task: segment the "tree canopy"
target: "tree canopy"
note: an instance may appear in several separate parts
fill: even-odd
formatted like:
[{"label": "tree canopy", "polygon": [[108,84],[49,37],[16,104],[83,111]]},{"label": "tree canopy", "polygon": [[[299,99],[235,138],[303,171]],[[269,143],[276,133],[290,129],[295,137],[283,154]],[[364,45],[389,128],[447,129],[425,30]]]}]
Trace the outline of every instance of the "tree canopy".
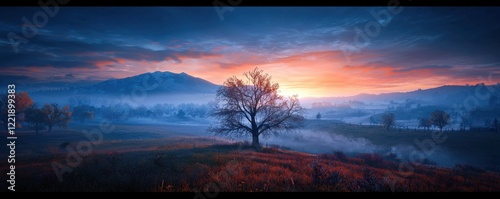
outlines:
[{"label": "tree canopy", "polygon": [[234,135],[238,136],[245,135],[253,136],[252,145],[256,150],[260,150],[259,136],[261,135],[265,137],[291,131],[303,125],[303,113],[304,109],[301,107],[297,96],[292,96],[287,99],[279,94],[279,84],[271,82],[271,76],[256,67],[253,71],[245,72],[244,75],[246,81],[233,76],[226,80],[223,85],[217,92],[216,102],[210,114],[217,119],[218,123],[210,127],[209,131],[217,134],[226,135]]}]

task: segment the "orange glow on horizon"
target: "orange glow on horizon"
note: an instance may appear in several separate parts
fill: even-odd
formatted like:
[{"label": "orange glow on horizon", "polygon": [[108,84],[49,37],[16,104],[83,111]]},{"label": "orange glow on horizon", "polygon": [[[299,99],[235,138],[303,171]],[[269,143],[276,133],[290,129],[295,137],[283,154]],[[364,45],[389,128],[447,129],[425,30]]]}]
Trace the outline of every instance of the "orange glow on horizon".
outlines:
[{"label": "orange glow on horizon", "polygon": [[[117,59],[113,61],[104,61],[94,62],[97,67],[85,70],[76,69],[65,69],[53,67],[45,67],[43,75],[38,67],[29,67],[12,70],[4,72],[15,74],[21,71],[29,71],[39,73],[41,77],[56,74],[62,76],[66,74],[77,73],[79,78],[94,78],[94,80],[105,80],[111,78],[123,78],[156,71],[168,71],[176,73],[184,72],[195,77],[201,78],[221,86],[229,77],[235,76],[243,79],[243,73],[252,70],[257,66],[272,77],[272,81],[280,84],[280,94],[287,96],[297,95],[301,98],[308,97],[332,97],[351,96],[364,93],[369,94],[376,94],[396,92],[407,92],[422,89],[427,89],[447,85],[460,85],[481,83],[481,79],[475,78],[459,78],[448,75],[463,69],[437,68],[427,68],[404,70],[397,66],[369,64],[361,61],[366,58],[372,58],[376,55],[366,54],[357,54],[352,57],[355,61],[354,63],[347,63],[342,53],[338,51],[319,51],[317,52],[300,53],[285,57],[269,59],[265,56],[245,55],[246,53],[225,55],[205,54],[195,55],[191,57],[181,57],[181,62],[167,60],[159,62],[137,61],[125,59]],[[484,82],[488,84],[496,84],[499,78],[494,77],[493,82]],[[485,72],[485,80],[489,73]]]}]

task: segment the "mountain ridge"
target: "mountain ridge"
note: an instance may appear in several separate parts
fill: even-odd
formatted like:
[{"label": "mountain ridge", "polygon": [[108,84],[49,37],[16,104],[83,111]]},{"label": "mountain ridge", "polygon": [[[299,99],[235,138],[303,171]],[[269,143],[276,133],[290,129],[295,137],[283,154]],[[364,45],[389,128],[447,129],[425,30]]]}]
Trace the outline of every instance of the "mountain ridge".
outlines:
[{"label": "mountain ridge", "polygon": [[142,89],[156,93],[213,93],[217,90],[219,86],[201,78],[195,77],[183,72],[179,73],[175,73],[167,71],[162,72],[160,71],[155,71],[119,79],[110,79],[88,87],[90,91],[100,91],[108,94],[120,92],[124,92]]},{"label": "mountain ridge", "polygon": [[404,92],[395,92],[375,94],[371,94],[363,93],[351,96],[333,97],[302,98],[304,101],[311,102],[325,101],[334,102],[354,101],[371,102],[405,101],[407,99],[419,100],[420,101],[434,102],[434,104],[438,104],[463,103],[468,98],[476,98],[481,103],[488,103],[489,97],[481,97],[484,96],[492,96],[500,94],[500,84],[496,84],[486,85],[482,84],[470,85],[445,85],[427,89],[420,89]]},{"label": "mountain ridge", "polygon": [[[120,96],[127,94],[141,95],[147,92],[147,95],[155,95],[159,96],[166,95],[190,95],[194,94],[209,95],[214,95],[221,86],[210,82],[202,78],[192,76],[184,72],[179,73],[175,73],[168,71],[154,71],[118,79],[109,79],[88,86],[74,87],[67,87],[62,89],[31,91],[29,93],[39,97],[47,97],[51,95],[52,99],[66,95],[76,96],[81,95]],[[376,94],[371,94],[363,93],[351,96],[335,97],[305,97],[300,100],[306,104],[320,101],[339,102],[351,101],[372,102],[379,102],[402,101],[409,99],[437,104],[463,103],[467,97],[489,92],[494,95],[500,98],[500,83],[489,85],[482,84],[470,85],[447,85],[426,89],[420,89],[404,92],[395,92]],[[481,99],[480,103],[488,103],[488,99]]]}]

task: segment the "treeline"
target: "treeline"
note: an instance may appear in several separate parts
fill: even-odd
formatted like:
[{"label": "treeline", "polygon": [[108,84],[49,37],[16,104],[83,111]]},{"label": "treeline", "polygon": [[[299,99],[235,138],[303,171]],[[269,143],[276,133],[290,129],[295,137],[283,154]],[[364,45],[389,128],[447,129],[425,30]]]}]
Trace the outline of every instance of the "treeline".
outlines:
[{"label": "treeline", "polygon": [[[106,119],[114,121],[125,120],[133,118],[146,118],[160,120],[172,119],[172,117],[183,119],[206,118],[210,109],[209,104],[201,104],[186,103],[177,105],[165,103],[152,106],[146,106],[142,105],[134,107],[126,103],[122,103],[103,105],[97,107],[86,103],[82,101],[75,103],[70,102],[71,105],[60,105],[55,103],[39,104],[35,103],[26,92],[16,93],[15,102],[16,128],[21,128],[26,127],[38,133],[43,130],[51,131],[56,126],[65,128],[69,125],[71,121],[83,123],[97,119]],[[0,111],[7,113],[8,98],[5,94],[0,97]],[[0,119],[5,131],[8,127],[8,118],[6,114],[0,114]]]},{"label": "treeline", "polygon": [[[452,115],[442,110],[436,110],[430,113],[429,117],[420,117],[418,127],[423,129],[428,130],[433,126],[437,128],[441,131],[443,131],[443,128],[451,124]],[[386,113],[381,115],[379,119],[378,119],[373,116],[369,118],[371,124],[379,124],[383,126],[388,130],[396,125],[396,117],[394,113]],[[492,120],[488,120],[490,119],[485,120],[485,124],[486,130],[492,130],[496,132],[500,132],[500,124],[499,119],[495,118]],[[460,131],[464,131],[468,128],[472,131],[471,122],[468,117],[461,116],[459,126],[460,124]]]},{"label": "treeline", "polygon": [[125,120],[133,118],[147,118],[161,120],[175,117],[180,119],[199,118],[206,118],[210,109],[209,104],[201,104],[185,103],[177,105],[165,103],[163,104],[157,104],[153,106],[148,106],[142,105],[135,107],[125,103],[117,103],[119,104],[102,105],[99,107],[88,105],[79,104],[71,107],[75,121],[83,122],[99,118],[115,121],[120,120]]},{"label": "treeline", "polygon": [[[71,119],[72,112],[70,111],[70,107],[67,105],[62,107],[57,104],[45,104],[42,106],[37,105],[26,92],[15,93],[14,103],[13,103],[15,112],[16,120],[15,119],[16,128],[23,128],[23,125],[27,125],[31,129],[35,130],[38,135],[39,130],[43,130],[47,129],[50,133],[53,127],[58,126],[63,127],[67,127]],[[7,105],[8,103],[6,94],[5,95],[0,96],[0,110],[5,113],[7,112]],[[5,130],[8,126],[8,119],[7,114],[0,114],[2,118],[0,118]]]}]

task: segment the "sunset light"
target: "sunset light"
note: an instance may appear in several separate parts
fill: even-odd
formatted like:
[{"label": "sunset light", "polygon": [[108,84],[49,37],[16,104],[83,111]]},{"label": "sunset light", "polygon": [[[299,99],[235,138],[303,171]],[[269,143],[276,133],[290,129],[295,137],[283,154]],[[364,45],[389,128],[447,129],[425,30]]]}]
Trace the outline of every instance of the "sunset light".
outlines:
[{"label": "sunset light", "polygon": [[[406,8],[395,14],[387,15],[386,7],[358,7],[354,8],[334,7],[311,8],[305,7],[275,7],[261,8],[243,7],[222,22],[210,7],[161,8],[86,8],[68,7],[60,10],[59,17],[42,29],[39,35],[26,44],[19,44],[20,53],[10,54],[12,50],[8,40],[4,42],[0,67],[2,81],[23,78],[25,83],[55,81],[69,85],[76,82],[89,84],[113,78],[122,78],[153,71],[184,72],[220,85],[225,79],[256,67],[262,68],[280,83],[283,93],[287,95],[297,94],[301,97],[348,96],[363,93],[373,94],[410,91],[446,85],[460,85],[481,83],[492,84],[500,81],[498,67],[500,62],[497,48],[500,34],[498,27],[487,23],[497,19],[498,8],[478,8],[465,15],[460,14],[469,8],[455,7],[424,8],[414,7]],[[23,14],[22,10],[14,12],[4,11],[3,15],[17,16]],[[97,20],[87,20],[77,27],[73,21],[89,17]],[[12,21],[3,27],[15,28],[17,22]],[[107,13],[119,15],[125,11],[134,13],[116,17]],[[189,13],[198,13],[195,17]],[[130,19],[136,23],[127,23]]]},{"label": "sunset light", "polygon": [[[179,192],[192,199],[217,199],[224,196],[221,192],[410,192],[499,192],[500,177],[500,7],[472,6],[467,8],[462,1],[454,1],[455,6],[435,6],[449,1],[388,0],[384,1],[367,0],[368,6],[351,6],[361,1],[318,1],[320,5],[337,3],[342,6],[312,6],[314,1],[284,1],[294,6],[279,6],[277,1],[266,1],[271,7],[254,0],[110,1],[36,0],[34,6],[13,6],[25,1],[4,1],[10,7],[0,7],[0,132],[3,145],[0,149],[1,187],[5,192]],[[474,5],[495,1],[474,0]]]}]

